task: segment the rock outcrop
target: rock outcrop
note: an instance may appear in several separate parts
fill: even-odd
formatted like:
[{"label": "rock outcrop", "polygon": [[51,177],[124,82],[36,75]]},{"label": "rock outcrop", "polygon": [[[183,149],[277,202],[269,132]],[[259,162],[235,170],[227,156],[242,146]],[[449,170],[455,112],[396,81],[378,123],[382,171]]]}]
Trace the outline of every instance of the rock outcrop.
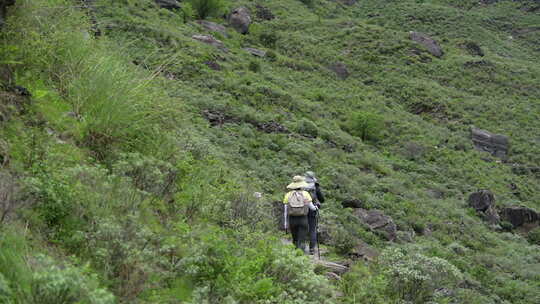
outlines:
[{"label": "rock outcrop", "polygon": [[397,227],[393,220],[390,216],[385,215],[382,211],[378,210],[369,210],[358,208],[354,210],[353,214],[360,219],[361,222],[369,227],[374,232],[382,234],[387,240],[391,241],[395,241],[397,237]]},{"label": "rock outcrop", "polygon": [[159,7],[171,10],[174,9],[179,9],[180,7],[180,5],[178,1],[174,0],[154,0],[155,2]]},{"label": "rock outcrop", "polygon": [[508,137],[503,135],[491,133],[491,132],[473,127],[471,129],[471,135],[472,141],[476,149],[480,151],[490,152],[489,153],[496,157],[503,158],[507,156],[509,150],[510,142]]},{"label": "rock outcrop", "polygon": [[212,32],[216,32],[222,34],[222,35],[226,35],[226,29],[223,25],[212,22],[205,20],[197,20],[196,23],[200,24],[203,28],[207,30]]},{"label": "rock outcrop", "polygon": [[513,206],[507,207],[502,209],[501,214],[501,218],[506,221],[510,222],[514,227],[520,227],[524,225],[534,223],[540,221],[540,214],[534,210],[530,208],[521,206]]},{"label": "rock outcrop", "polygon": [[227,50],[224,46],[223,42],[214,38],[212,35],[193,35],[192,38],[196,40],[213,46],[225,51],[227,51]]},{"label": "rock outcrop", "polygon": [[411,31],[410,34],[410,39],[422,45],[427,49],[429,53],[436,57],[441,58],[444,54],[444,53],[440,45],[439,45],[437,41],[426,35],[418,32]]},{"label": "rock outcrop", "polygon": [[470,207],[474,208],[480,215],[483,218],[489,223],[493,225],[498,225],[500,222],[500,218],[498,213],[495,207],[495,198],[492,192],[488,190],[481,190],[471,194],[468,199],[468,203]]},{"label": "rock outcrop", "polygon": [[265,57],[266,55],[266,51],[254,48],[246,47],[248,48],[244,48],[244,50],[254,56],[259,57]]},{"label": "rock outcrop", "polygon": [[484,212],[489,209],[489,208],[494,206],[495,198],[492,192],[488,190],[481,190],[471,194],[468,199],[468,202],[469,206],[480,212]]},{"label": "rock outcrop", "polygon": [[249,10],[244,7],[240,7],[235,9],[230,13],[229,18],[229,24],[238,32],[242,34],[247,34],[249,31],[249,27],[251,23],[251,19]]}]

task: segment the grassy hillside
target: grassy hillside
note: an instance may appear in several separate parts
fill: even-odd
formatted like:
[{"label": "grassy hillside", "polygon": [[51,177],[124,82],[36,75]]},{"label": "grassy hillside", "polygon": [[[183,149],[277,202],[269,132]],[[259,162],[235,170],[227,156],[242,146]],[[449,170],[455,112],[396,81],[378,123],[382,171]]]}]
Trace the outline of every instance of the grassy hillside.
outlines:
[{"label": "grassy hillside", "polygon": [[[496,209],[521,205],[540,211],[540,136],[540,53],[538,1],[409,0],[393,1],[268,0],[224,2],[223,12],[207,19],[226,26],[223,14],[242,5],[250,10],[253,23],[245,36],[228,27],[222,32],[210,32],[196,21],[194,9],[183,1],[179,10],[161,9],[151,0],[16,0],[2,29],[0,53],[0,158],[2,165],[0,180],[0,303],[307,303],[540,303],[540,227],[514,227],[506,221],[490,226],[466,202],[472,191],[489,188],[496,196]],[[351,266],[338,281],[324,275],[324,270],[280,240],[275,210],[291,177],[307,170],[316,171],[328,199],[321,213],[325,258]],[[342,203],[351,201],[391,216],[397,227],[397,240],[391,241],[364,224]],[[510,137],[511,148],[504,160],[473,148],[470,131],[473,126]],[[423,32],[438,41],[445,53],[440,59],[409,38],[409,31]],[[222,48],[205,44],[192,37],[211,34],[223,43]],[[359,258],[359,247],[371,249],[377,257]],[[245,48],[265,50],[265,57],[253,56]]]}]

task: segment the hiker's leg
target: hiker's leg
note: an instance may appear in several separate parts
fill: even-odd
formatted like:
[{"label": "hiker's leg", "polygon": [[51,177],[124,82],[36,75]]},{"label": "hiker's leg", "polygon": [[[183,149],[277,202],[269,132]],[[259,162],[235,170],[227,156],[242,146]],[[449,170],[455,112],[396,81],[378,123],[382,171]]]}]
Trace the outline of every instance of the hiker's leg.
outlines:
[{"label": "hiker's leg", "polygon": [[309,237],[309,247],[310,253],[314,253],[315,251],[316,246],[317,242],[317,226],[316,228],[317,223],[316,212],[310,210],[308,214],[308,218],[309,232],[308,231]]},{"label": "hiker's leg", "polygon": [[295,217],[290,216],[288,222],[289,220],[289,227],[292,237],[292,241],[294,245],[298,248],[298,226]]},{"label": "hiker's leg", "polygon": [[309,226],[308,224],[308,220],[307,216],[301,216],[300,218],[299,216],[298,229],[298,237],[299,249],[301,249],[304,253],[305,251],[305,246],[307,241],[308,235]]}]

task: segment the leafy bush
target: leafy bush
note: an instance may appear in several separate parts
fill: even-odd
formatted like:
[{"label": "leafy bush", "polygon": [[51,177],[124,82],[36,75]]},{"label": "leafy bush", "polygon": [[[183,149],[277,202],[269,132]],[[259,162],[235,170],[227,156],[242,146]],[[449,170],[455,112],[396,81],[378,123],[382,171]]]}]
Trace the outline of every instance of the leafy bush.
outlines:
[{"label": "leafy bush", "polygon": [[[50,257],[40,254],[33,256],[27,256],[29,248],[24,238],[11,231],[3,231],[0,241],[0,299],[2,303],[11,303],[15,304],[32,303],[48,304],[59,303],[109,304],[116,303],[113,295],[104,289],[100,288],[97,278],[92,272],[88,265],[79,268],[65,262],[60,268]],[[27,264],[27,260],[32,262]]]},{"label": "leafy bush", "polygon": [[193,302],[211,299],[222,302],[234,300],[247,303],[328,303],[332,294],[332,289],[325,278],[314,273],[314,267],[307,257],[300,255],[298,251],[290,247],[285,248],[260,234],[252,235],[241,241],[233,242],[229,232],[224,233],[214,229],[193,233],[189,242],[189,250],[180,262],[182,272],[197,288],[192,296]]},{"label": "leafy bush", "polygon": [[540,227],[538,227],[528,232],[527,237],[530,242],[537,245],[540,245]]},{"label": "leafy bush", "polygon": [[225,3],[224,0],[189,0],[189,2],[199,18],[202,19],[206,19],[207,17],[216,16],[220,15],[223,11],[225,7]]},{"label": "leafy bush", "polygon": [[273,48],[275,47],[278,40],[278,36],[275,32],[271,31],[264,31],[259,35],[259,39],[264,46],[269,48]]},{"label": "leafy bush", "polygon": [[296,129],[298,133],[312,137],[317,137],[319,133],[319,131],[317,125],[309,119],[304,118],[299,121],[297,126]]},{"label": "leafy bush", "polygon": [[65,265],[61,268],[56,265],[51,258],[42,255],[37,257],[40,268],[33,274],[32,287],[32,298],[35,303],[51,304],[64,303],[111,304],[116,302],[114,296],[106,290],[99,288],[97,281],[95,276],[89,278],[84,276],[80,269],[69,265]]},{"label": "leafy bush", "polygon": [[141,190],[152,194],[161,196],[170,195],[175,192],[176,186],[176,181],[178,173],[176,169],[170,163],[159,160],[151,156],[146,156],[139,153],[129,153],[120,155],[120,160],[113,165],[113,173],[119,176],[127,176],[131,179],[135,187]]},{"label": "leafy bush", "polygon": [[382,130],[384,126],[383,122],[383,118],[379,115],[371,112],[358,111],[351,114],[348,120],[345,125],[346,130],[353,135],[359,137],[364,141],[368,140],[372,140],[374,141],[379,139],[382,133]]},{"label": "leafy bush", "polygon": [[250,61],[249,66],[248,64],[248,69],[253,72],[258,73],[256,72],[260,72],[261,68],[261,66],[259,62],[255,61]]},{"label": "leafy bush", "polygon": [[416,303],[423,303],[433,296],[436,289],[444,287],[454,287],[462,277],[461,272],[453,265],[441,258],[435,257],[430,257],[417,253],[410,254],[399,248],[388,248],[381,254],[380,261],[383,266],[385,276],[389,279],[389,291],[404,300]]}]

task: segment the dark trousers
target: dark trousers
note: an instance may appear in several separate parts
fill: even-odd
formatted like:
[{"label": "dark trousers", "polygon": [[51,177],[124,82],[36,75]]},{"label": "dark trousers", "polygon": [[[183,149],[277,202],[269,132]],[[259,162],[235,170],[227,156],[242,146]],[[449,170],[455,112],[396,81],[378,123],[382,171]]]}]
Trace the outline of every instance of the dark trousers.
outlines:
[{"label": "dark trousers", "polygon": [[308,230],[309,236],[309,246],[311,253],[315,250],[317,243],[317,211],[315,211],[309,210],[307,217],[308,217],[308,221],[309,231]]},{"label": "dark trousers", "polygon": [[307,216],[289,216],[289,226],[292,236],[293,240],[293,244],[299,249],[303,251],[305,250],[305,242],[307,241],[308,225],[308,221]]}]

